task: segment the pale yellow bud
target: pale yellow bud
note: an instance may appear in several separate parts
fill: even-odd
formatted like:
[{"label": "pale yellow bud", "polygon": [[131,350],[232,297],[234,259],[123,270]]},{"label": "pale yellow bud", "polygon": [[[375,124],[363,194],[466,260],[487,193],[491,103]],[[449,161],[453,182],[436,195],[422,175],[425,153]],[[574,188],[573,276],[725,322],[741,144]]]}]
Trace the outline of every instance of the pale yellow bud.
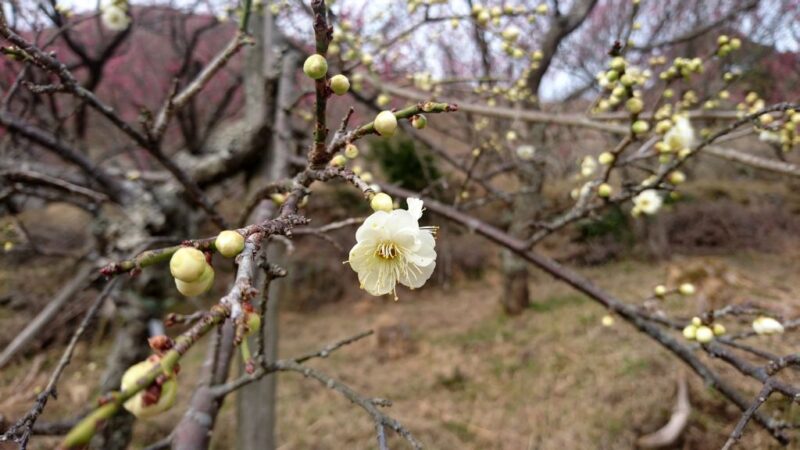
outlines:
[{"label": "pale yellow bud", "polygon": [[213,286],[215,275],[215,273],[212,267],[206,263],[202,275],[197,280],[190,282],[185,282],[176,278],[175,281],[176,287],[181,294],[188,297],[192,297],[200,295],[208,291]]},{"label": "pale yellow bud", "polygon": [[387,194],[383,193],[376,193],[372,198],[370,205],[373,210],[377,212],[378,211],[391,212],[393,209],[393,201],[391,197]]},{"label": "pale yellow bud", "polygon": [[609,165],[613,163],[615,159],[615,156],[610,152],[602,152],[598,157],[598,162],[603,165]]},{"label": "pale yellow bud", "polygon": [[714,338],[714,334],[711,328],[704,326],[698,326],[695,334],[695,338],[699,343],[705,344],[711,342]]},{"label": "pale yellow bud", "polygon": [[374,121],[374,127],[377,132],[382,136],[390,137],[394,134],[397,128],[397,121],[395,115],[390,111],[383,111],[377,115]]},{"label": "pale yellow bud", "polygon": [[347,93],[350,87],[350,83],[347,77],[341,74],[337,74],[330,79],[330,86],[332,91],[337,95],[343,95]]},{"label": "pale yellow bud", "polygon": [[239,232],[231,230],[226,230],[221,232],[220,232],[215,241],[215,247],[220,254],[228,258],[236,256],[244,249],[245,239]]},{"label": "pale yellow bud", "polygon": [[345,148],[344,150],[344,154],[347,158],[352,159],[356,158],[359,154],[359,150],[358,150],[357,146],[351,143],[348,143]]},{"label": "pale yellow bud", "polygon": [[309,56],[304,63],[303,70],[306,75],[311,78],[316,80],[325,77],[328,69],[328,65],[326,59],[322,55],[314,54]]},{"label": "pale yellow bud", "polygon": [[170,271],[173,277],[182,281],[188,282],[192,282],[200,278],[204,272],[205,268],[207,264],[205,255],[200,250],[190,247],[180,247],[172,256],[170,260]]}]

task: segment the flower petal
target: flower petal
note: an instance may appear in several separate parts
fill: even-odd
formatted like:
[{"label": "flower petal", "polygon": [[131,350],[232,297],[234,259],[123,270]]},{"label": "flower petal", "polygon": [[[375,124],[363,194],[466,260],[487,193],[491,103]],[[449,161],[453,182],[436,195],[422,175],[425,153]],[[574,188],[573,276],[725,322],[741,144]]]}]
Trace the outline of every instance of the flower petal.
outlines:
[{"label": "flower petal", "polygon": [[423,205],[423,201],[417,198],[409,198],[405,201],[407,201],[408,208],[407,210],[411,215],[414,219],[418,221],[422,215]]},{"label": "flower petal", "polygon": [[397,282],[395,277],[395,273],[392,269],[389,264],[378,260],[378,258],[374,258],[372,263],[364,270],[358,272],[360,285],[369,293],[376,296],[388,294],[394,290]]},{"label": "flower petal", "polygon": [[358,229],[356,233],[356,238],[357,242],[361,242],[363,240],[376,237],[376,235],[379,235],[384,232],[387,222],[390,217],[389,213],[382,211],[377,211],[368,217],[362,225]]},{"label": "flower petal", "polygon": [[412,289],[422,287],[431,276],[436,265],[435,261],[426,266],[419,266],[415,264],[408,264],[405,270],[400,273],[398,282]]}]

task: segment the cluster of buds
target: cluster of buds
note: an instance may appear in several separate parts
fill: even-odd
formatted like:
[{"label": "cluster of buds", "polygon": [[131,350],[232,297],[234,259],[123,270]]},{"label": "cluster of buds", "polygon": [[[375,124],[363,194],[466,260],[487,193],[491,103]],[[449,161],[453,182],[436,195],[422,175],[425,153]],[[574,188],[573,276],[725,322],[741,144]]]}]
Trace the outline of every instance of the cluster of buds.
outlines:
[{"label": "cluster of buds", "polygon": [[677,289],[670,289],[665,286],[661,284],[654,287],[653,292],[656,297],[664,299],[668,295],[672,293],[678,293],[683,296],[690,296],[696,294],[696,288],[692,283],[686,282],[679,285]]},{"label": "cluster of buds", "polygon": [[534,66],[539,66],[535,61],[531,66],[522,71],[513,83],[508,86],[502,86],[498,85],[490,86],[483,84],[476,86],[473,90],[474,94],[483,95],[488,106],[496,106],[498,97],[512,102],[516,102],[528,99],[534,101],[536,97],[531,92],[527,85],[527,79],[532,70],[536,70]]},{"label": "cluster of buds", "polygon": [[434,86],[434,80],[432,75],[428,72],[417,72],[407,77],[412,81],[415,88],[424,91],[428,92],[433,90]]},{"label": "cluster of buds", "polygon": [[717,46],[716,55],[720,57],[725,57],[733,51],[737,50],[741,48],[741,40],[738,38],[730,38],[726,35],[720,35],[717,40]]},{"label": "cluster of buds", "polygon": [[[800,133],[798,133],[798,127],[800,127],[800,113],[792,109],[788,109],[782,116],[775,116],[769,113],[758,116],[759,124],[764,128],[760,130],[759,139],[765,142],[772,143],[779,145],[784,152],[790,152],[796,145],[800,145]],[[751,91],[746,96],[743,102],[737,104],[738,116],[743,117],[747,114],[753,114],[765,108],[765,101],[755,92]]]},{"label": "cluster of buds", "polygon": [[687,115],[683,114],[676,114],[666,119],[663,113],[669,111],[669,108],[663,108],[655,115],[657,122],[655,128],[657,134],[663,135],[663,139],[655,144],[655,148],[659,153],[664,163],[668,162],[673,154],[676,154],[679,158],[683,159],[691,153],[691,148],[695,140],[695,132]]},{"label": "cluster of buds", "polygon": [[[186,246],[179,249],[173,254],[170,260],[170,271],[175,281],[176,287],[181,294],[188,297],[198,296],[210,290],[214,283],[215,273],[210,263],[210,256],[195,248]],[[244,237],[238,231],[226,230],[219,233],[214,243],[216,250],[224,257],[232,258],[239,254],[244,248]]]},{"label": "cluster of buds", "polygon": [[[320,80],[325,78],[329,68],[327,60],[321,54],[311,54],[305,61],[303,67],[304,73],[310,78],[316,80]],[[328,86],[331,92],[339,96],[344,95],[350,90],[351,86],[350,80],[344,74],[338,74],[331,77],[328,81]]]},{"label": "cluster of buds", "polygon": [[193,247],[180,247],[173,255],[170,261],[170,271],[175,281],[176,286],[179,292],[185,296],[190,297],[198,296],[210,290],[213,285],[215,273],[205,253]]},{"label": "cluster of buds", "polygon": [[696,341],[702,344],[707,344],[717,337],[726,334],[726,329],[721,323],[704,323],[700,317],[694,317],[692,320],[682,331],[683,336],[687,339]]},{"label": "cluster of buds", "polygon": [[420,6],[430,6],[438,4],[446,4],[449,0],[408,0],[407,7],[409,14],[413,14]]},{"label": "cluster of buds", "polygon": [[[327,55],[334,57],[338,57],[345,62],[353,62],[357,61],[368,70],[372,70],[375,60],[375,56],[371,53],[364,49],[362,37],[352,31],[353,26],[348,19],[342,19],[339,23],[339,28],[333,31],[332,39],[328,47]],[[361,90],[362,74],[357,79],[355,73],[351,82],[353,90]],[[387,49],[381,49],[378,54],[384,54]]]},{"label": "cluster of buds", "polygon": [[703,63],[702,59],[697,57],[693,58],[676,57],[671,66],[659,74],[659,79],[666,81],[671,81],[681,77],[688,80],[692,74],[698,74],[703,72]]},{"label": "cluster of buds", "polygon": [[[597,74],[596,79],[601,87],[610,92],[608,99],[600,99],[595,108],[596,113],[612,110],[623,104],[625,108],[631,115],[632,121],[636,122],[636,118],[643,110],[645,105],[642,99],[642,93],[638,88],[646,82],[652,74],[648,69],[643,71],[636,67],[630,66],[622,56],[616,56],[610,61],[609,70]],[[644,133],[650,128],[645,121],[634,127],[637,134]]]},{"label": "cluster of buds", "polygon": [[[360,155],[360,151],[356,145],[351,142],[346,144],[342,153],[334,156],[329,163],[332,167],[345,167],[349,160],[355,160]],[[351,169],[354,174],[360,177],[362,181],[369,183],[373,183],[373,175],[369,172],[365,171],[360,165],[354,165]],[[376,185],[372,185],[371,188],[376,191],[380,188]],[[423,121],[425,116],[420,116]],[[394,116],[390,111],[389,113],[394,117]]]},{"label": "cluster of buds", "polygon": [[[494,6],[489,8],[479,4],[473,4],[471,12],[471,16],[479,26],[486,27],[490,24],[494,26],[500,26],[502,17],[521,16],[526,16],[529,23],[534,23],[538,16],[546,16],[549,12],[549,7],[546,3],[542,3],[532,10],[528,10],[525,5],[522,4],[515,6],[508,4],[502,6]],[[453,28],[458,28],[458,23],[457,19],[453,19]]]}]

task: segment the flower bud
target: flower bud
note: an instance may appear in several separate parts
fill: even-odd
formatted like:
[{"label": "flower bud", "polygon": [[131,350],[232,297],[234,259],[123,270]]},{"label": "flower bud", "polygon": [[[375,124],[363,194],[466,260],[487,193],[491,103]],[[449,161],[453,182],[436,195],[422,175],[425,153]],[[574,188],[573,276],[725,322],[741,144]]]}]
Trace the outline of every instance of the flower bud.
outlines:
[{"label": "flower bud", "polygon": [[347,77],[341,74],[337,74],[330,79],[330,87],[333,92],[337,95],[343,95],[348,92],[350,87],[350,83]]},{"label": "flower bud", "polygon": [[[146,404],[146,398],[147,388],[141,390],[124,403],[123,407],[138,418],[148,418],[154,416],[171,408],[175,403],[177,392],[177,384],[174,375],[170,374],[169,378],[161,384],[157,402],[150,404]],[[156,361],[146,360],[129,367],[124,374],[121,381],[121,390],[125,391],[137,388],[139,380],[147,375],[157,363]]]},{"label": "flower bud", "polygon": [[270,199],[278,206],[283,205],[284,202],[285,204],[286,199],[286,195],[282,193],[274,193],[270,195]]},{"label": "flower bud", "polygon": [[620,82],[623,86],[630,87],[634,85],[635,83],[635,78],[629,74],[625,73],[627,74],[623,74],[620,78]]},{"label": "flower bud", "polygon": [[411,122],[412,126],[416,129],[424,129],[427,125],[427,118],[423,115],[419,114],[412,117]]},{"label": "flower bud", "polygon": [[214,269],[206,263],[205,268],[201,276],[196,280],[192,282],[185,282],[176,278],[175,281],[176,287],[181,294],[187,297],[192,297],[200,295],[208,291],[213,285],[215,274]]},{"label": "flower bud", "polygon": [[207,264],[205,255],[200,250],[190,247],[182,247],[173,254],[170,260],[170,271],[173,277],[184,282],[192,282],[200,278],[204,271]]},{"label": "flower bud", "polygon": [[599,197],[606,198],[610,197],[613,191],[613,189],[610,185],[606,183],[603,183],[598,186],[597,192]]},{"label": "flower bud", "polygon": [[657,122],[655,129],[656,133],[661,134],[666,134],[671,129],[673,125],[671,121],[668,119],[664,119]]},{"label": "flower bud", "polygon": [[397,121],[395,115],[390,111],[383,111],[377,115],[374,121],[374,127],[377,132],[382,136],[388,137],[393,136],[397,128]]},{"label": "flower bud", "polygon": [[512,42],[516,41],[520,34],[520,29],[514,26],[509,26],[501,32],[502,38],[507,41]]},{"label": "flower bud", "polygon": [[356,158],[359,154],[359,150],[358,150],[357,146],[351,143],[348,143],[345,148],[344,150],[344,154],[347,158],[352,159]]},{"label": "flower bud", "polygon": [[344,155],[338,154],[331,159],[330,164],[331,166],[338,167],[343,167],[346,163],[347,160]]},{"label": "flower bud", "polygon": [[713,340],[714,336],[712,329],[706,326],[700,326],[696,328],[695,338],[699,343],[705,344],[710,342]]},{"label": "flower bud", "polygon": [[255,312],[247,312],[246,315],[247,334],[248,336],[252,335],[256,333],[260,330],[261,326],[261,318],[259,314]]},{"label": "flower bud", "polygon": [[598,162],[603,165],[607,165],[611,164],[615,160],[615,156],[610,152],[602,152],[598,157]]},{"label": "flower bud", "polygon": [[372,55],[368,54],[364,54],[361,59],[362,64],[368,68],[372,65],[374,60]]},{"label": "flower bud", "polygon": [[643,101],[639,98],[634,97],[627,100],[626,107],[629,112],[633,114],[639,114],[643,109],[644,105]]},{"label": "flower bud", "polygon": [[694,294],[696,290],[693,284],[689,283],[684,283],[679,286],[679,293],[685,296],[689,296]]},{"label": "flower bud", "polygon": [[669,176],[669,182],[676,186],[683,183],[686,179],[686,176],[680,171],[673,171]]},{"label": "flower bud", "polygon": [[725,334],[726,332],[726,328],[721,324],[717,323],[713,325],[713,332],[715,336],[721,336]]},{"label": "flower bud", "polygon": [[617,56],[612,59],[609,67],[613,70],[620,72],[624,70],[626,66],[626,62],[624,58],[620,56]]},{"label": "flower bud", "polygon": [[614,320],[613,316],[609,315],[604,315],[601,320],[602,325],[606,327],[610,327],[614,324]]},{"label": "flower bud", "polygon": [[371,208],[375,211],[379,211],[390,212],[393,210],[393,201],[391,197],[387,194],[383,193],[376,193],[372,198],[370,204]]},{"label": "flower bud", "polygon": [[667,290],[666,286],[662,285],[656,285],[654,289],[654,294],[659,297],[662,297],[666,295],[667,291]]},{"label": "flower bud", "polygon": [[304,63],[303,70],[306,75],[311,78],[317,80],[322,78],[326,75],[328,68],[328,64],[325,58],[321,55],[317,54],[312,54],[314,55],[309,56]]},{"label": "flower bud", "polygon": [[234,257],[240,253],[244,249],[245,239],[241,234],[236,231],[230,230],[227,230],[220,232],[215,241],[215,246],[218,252],[223,256],[229,258]]},{"label": "flower bud", "polygon": [[632,125],[631,130],[636,134],[642,134],[646,133],[649,129],[649,126],[647,122],[643,120],[636,120]]},{"label": "flower bud", "polygon": [[682,331],[683,336],[687,339],[690,340],[694,340],[696,336],[697,328],[697,326],[690,324],[685,327]]},{"label": "flower bud", "polygon": [[696,317],[693,317],[691,321],[692,325],[699,327],[701,324],[702,326],[702,321],[699,317],[695,316]]},{"label": "flower bud", "polygon": [[376,104],[380,107],[384,107],[388,105],[391,101],[391,97],[387,94],[381,94],[377,97],[376,102]]}]

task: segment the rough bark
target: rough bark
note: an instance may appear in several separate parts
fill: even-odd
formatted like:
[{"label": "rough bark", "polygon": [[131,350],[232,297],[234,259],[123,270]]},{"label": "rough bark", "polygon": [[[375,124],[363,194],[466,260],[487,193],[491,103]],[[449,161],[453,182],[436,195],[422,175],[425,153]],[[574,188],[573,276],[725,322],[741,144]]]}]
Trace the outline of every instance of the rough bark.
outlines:
[{"label": "rough bark", "polygon": [[[266,50],[262,53],[263,63],[263,72],[267,77],[278,76],[276,99],[276,105],[267,111],[267,120],[272,119],[272,134],[268,156],[259,171],[255,186],[268,180],[277,180],[288,176],[291,146],[290,137],[291,133],[288,112],[294,95],[293,78],[299,59],[295,51],[287,51],[282,56],[268,50],[283,45],[282,39],[272,24],[271,17],[267,14],[264,18],[262,42]],[[239,390],[237,397],[237,448],[241,450],[270,450],[276,448],[276,419],[277,379],[276,375],[269,375]],[[281,282],[270,284],[269,293],[269,301],[262,330],[265,346],[265,357],[267,361],[277,360],[278,338],[278,307],[280,300]],[[262,220],[273,212],[272,204],[268,202],[255,209],[251,220],[256,221]],[[283,249],[272,245],[268,252],[268,262],[281,265],[283,261]],[[257,120],[260,109],[254,104],[251,118]]]}]

